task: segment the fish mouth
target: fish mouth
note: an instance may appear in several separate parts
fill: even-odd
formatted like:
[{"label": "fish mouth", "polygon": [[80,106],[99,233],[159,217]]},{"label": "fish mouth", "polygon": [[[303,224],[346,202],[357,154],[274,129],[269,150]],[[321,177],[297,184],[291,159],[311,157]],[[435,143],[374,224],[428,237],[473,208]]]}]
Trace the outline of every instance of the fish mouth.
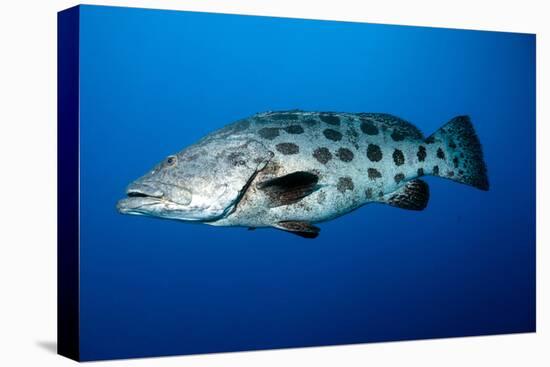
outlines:
[{"label": "fish mouth", "polygon": [[148,215],[153,215],[170,203],[170,201],[166,199],[163,192],[154,188],[152,186],[140,183],[134,183],[126,190],[127,197],[118,201],[117,206],[116,205],[118,211],[123,214]]},{"label": "fish mouth", "polygon": [[116,207],[119,213],[133,215],[142,215],[170,219],[195,221],[199,219],[189,215],[193,208],[178,202],[170,200],[162,191],[154,189],[152,186],[140,184],[132,184],[126,191],[127,196],[117,202]]},{"label": "fish mouth", "polygon": [[116,207],[118,211],[122,214],[128,214],[143,215],[152,214],[156,207],[162,207],[169,202],[167,200],[142,194],[129,194],[128,197],[122,199],[118,201]]},{"label": "fish mouth", "polygon": [[126,191],[128,197],[137,198],[155,198],[159,199],[165,197],[164,192],[155,188],[155,187],[151,185],[146,183],[138,182],[139,183],[134,183],[128,187],[127,192]]}]

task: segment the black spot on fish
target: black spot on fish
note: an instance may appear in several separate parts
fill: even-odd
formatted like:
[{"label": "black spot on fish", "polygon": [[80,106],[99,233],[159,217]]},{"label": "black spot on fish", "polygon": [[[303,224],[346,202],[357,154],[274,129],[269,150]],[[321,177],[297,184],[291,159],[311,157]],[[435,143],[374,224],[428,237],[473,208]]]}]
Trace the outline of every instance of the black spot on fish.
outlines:
[{"label": "black spot on fish", "polygon": [[381,174],[377,169],[373,168],[368,168],[368,175],[369,179],[374,180],[383,176]]},{"label": "black spot on fish", "polygon": [[454,171],[449,171],[447,174],[448,177],[453,177],[454,175]]},{"label": "black spot on fish", "polygon": [[431,136],[426,139],[425,140],[426,143],[429,144],[433,144],[435,142],[435,138],[432,136]]},{"label": "black spot on fish", "polygon": [[322,113],[324,114],[320,114],[319,117],[321,120],[322,121],[328,124],[335,125],[340,125],[340,118],[337,116],[332,114]]},{"label": "black spot on fish", "polygon": [[328,149],[324,147],[320,147],[322,148],[317,148],[313,153],[313,157],[317,159],[320,163],[325,164],[332,159],[332,155],[329,149]]},{"label": "black spot on fish", "polygon": [[297,114],[289,113],[273,113],[275,114],[271,114],[270,117],[275,120],[298,120],[298,116]]},{"label": "black spot on fish", "polygon": [[373,191],[372,188],[367,188],[365,191],[365,197],[368,199],[372,199],[373,195]]},{"label": "black spot on fish", "polygon": [[383,197],[384,196],[384,192],[382,191],[380,191],[378,195],[379,197]]},{"label": "black spot on fish", "polygon": [[404,140],[404,135],[399,132],[400,131],[394,130],[391,135],[391,137],[395,142]]},{"label": "black spot on fish", "polygon": [[327,129],[323,130],[323,133],[326,138],[333,141],[340,141],[342,138],[342,134],[339,132],[332,129]]},{"label": "black spot on fish", "polygon": [[437,153],[437,157],[444,160],[445,159],[445,155],[442,149],[440,148],[438,148]]},{"label": "black spot on fish", "polygon": [[403,165],[405,160],[404,156],[402,151],[398,149],[395,149],[393,153],[393,157],[394,163],[398,166]]},{"label": "black spot on fish", "polygon": [[336,154],[341,161],[345,162],[349,162],[353,160],[354,156],[353,152],[348,149],[344,148],[339,148]]},{"label": "black spot on fish", "polygon": [[464,153],[461,152],[460,154],[460,158],[464,158]]},{"label": "black spot on fish", "polygon": [[244,154],[241,152],[233,152],[228,155],[227,159],[231,165],[236,166],[241,166],[246,165],[246,161],[243,159]]},{"label": "black spot on fish", "polygon": [[464,173],[464,171],[462,170],[460,170],[458,171],[459,175],[463,175]]},{"label": "black spot on fish", "polygon": [[279,136],[279,129],[277,128],[266,127],[261,129],[258,132],[261,137],[265,139],[272,140]]},{"label": "black spot on fish", "polygon": [[363,133],[369,135],[376,135],[380,132],[379,131],[377,127],[372,121],[365,119],[361,119],[361,123],[360,127]]},{"label": "black spot on fish", "polygon": [[369,144],[367,148],[367,157],[373,162],[377,162],[381,160],[382,158],[382,152],[379,146],[374,144]]},{"label": "black spot on fish", "polygon": [[287,133],[292,134],[301,134],[305,131],[304,130],[301,126],[297,125],[292,125],[285,128],[284,129]]},{"label": "black spot on fish", "polygon": [[454,168],[458,168],[458,157],[454,157],[453,160],[453,165],[456,167]]},{"label": "black spot on fish", "polygon": [[419,146],[418,150],[417,155],[419,161],[422,162],[424,161],[427,155],[426,150],[427,149],[423,146]]},{"label": "black spot on fish", "polygon": [[424,175],[424,171],[423,168],[419,168],[417,171],[417,175],[419,176],[423,176]]},{"label": "black spot on fish", "polygon": [[337,190],[343,193],[347,190],[352,190],[354,189],[354,185],[352,180],[351,178],[346,176],[347,177],[341,177],[338,179]]},{"label": "black spot on fish", "polygon": [[394,176],[394,179],[396,183],[400,183],[405,177],[403,173],[399,173]]},{"label": "black spot on fish", "polygon": [[439,168],[436,164],[433,168],[433,175],[437,176],[438,174],[439,176]]},{"label": "black spot on fish", "polygon": [[280,152],[285,155],[289,155],[296,154],[299,152],[299,146],[293,143],[280,143],[276,145],[276,149]]},{"label": "black spot on fish", "polygon": [[317,198],[317,202],[320,204],[323,204],[326,199],[326,193],[324,191],[320,191]]},{"label": "black spot on fish", "polygon": [[459,164],[459,161],[457,157],[454,157],[453,159],[453,163],[455,168],[458,168]]},{"label": "black spot on fish", "polygon": [[455,148],[457,147],[454,141],[452,140],[450,140],[449,143],[449,147],[453,149],[457,149]]}]

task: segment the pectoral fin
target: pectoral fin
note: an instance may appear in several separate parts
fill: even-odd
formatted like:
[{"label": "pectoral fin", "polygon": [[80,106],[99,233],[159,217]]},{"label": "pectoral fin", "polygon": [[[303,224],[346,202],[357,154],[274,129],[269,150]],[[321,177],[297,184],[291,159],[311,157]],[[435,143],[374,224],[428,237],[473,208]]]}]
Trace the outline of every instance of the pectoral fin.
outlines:
[{"label": "pectoral fin", "polygon": [[298,171],[287,175],[259,183],[258,188],[264,192],[270,199],[270,206],[274,207],[296,203],[313,192],[318,189],[317,185],[319,178],[316,174],[302,171]]},{"label": "pectoral fin", "polygon": [[320,228],[306,222],[294,221],[281,221],[274,226],[277,228],[302,237],[311,239],[316,238],[319,234]]},{"label": "pectoral fin", "polygon": [[429,188],[426,182],[419,179],[415,179],[408,182],[403,186],[397,190],[384,196],[381,201],[395,207],[411,210],[423,210],[427,205],[429,198]]}]

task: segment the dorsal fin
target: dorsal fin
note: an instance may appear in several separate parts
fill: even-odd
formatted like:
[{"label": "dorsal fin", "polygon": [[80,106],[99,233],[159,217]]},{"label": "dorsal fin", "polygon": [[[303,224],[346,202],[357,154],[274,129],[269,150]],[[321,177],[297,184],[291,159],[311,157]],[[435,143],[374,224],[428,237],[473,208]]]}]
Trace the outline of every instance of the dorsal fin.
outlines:
[{"label": "dorsal fin", "polygon": [[408,182],[397,190],[391,193],[384,195],[379,201],[399,208],[411,210],[423,210],[427,205],[429,198],[429,188],[426,182],[419,179],[415,179]]},{"label": "dorsal fin", "polygon": [[271,206],[274,207],[296,203],[313,192],[318,188],[317,184],[319,177],[315,174],[303,171],[298,171],[287,175],[259,183],[258,188],[264,192],[269,197]]}]

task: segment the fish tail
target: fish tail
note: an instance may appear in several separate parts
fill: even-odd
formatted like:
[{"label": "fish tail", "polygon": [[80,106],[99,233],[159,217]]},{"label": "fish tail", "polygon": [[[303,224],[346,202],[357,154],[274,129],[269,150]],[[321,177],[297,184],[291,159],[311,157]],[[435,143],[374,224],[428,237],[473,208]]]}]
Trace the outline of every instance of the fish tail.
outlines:
[{"label": "fish tail", "polygon": [[426,159],[425,169],[425,173],[443,177],[453,180],[457,182],[469,185],[485,191],[489,189],[489,183],[486,166],[483,156],[482,147],[469,117],[467,116],[457,116],[451,120],[425,140],[429,153],[429,159]]}]

